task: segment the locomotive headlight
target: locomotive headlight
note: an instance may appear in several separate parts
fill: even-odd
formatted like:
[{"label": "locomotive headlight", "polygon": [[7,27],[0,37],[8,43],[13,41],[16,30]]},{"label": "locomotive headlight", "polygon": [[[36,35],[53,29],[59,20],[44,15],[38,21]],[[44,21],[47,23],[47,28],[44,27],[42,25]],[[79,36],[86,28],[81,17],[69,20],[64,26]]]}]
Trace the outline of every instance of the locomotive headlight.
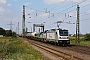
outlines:
[{"label": "locomotive headlight", "polygon": [[60,38],[61,40],[61,37]]},{"label": "locomotive headlight", "polygon": [[68,36],[67,39],[69,38]]}]

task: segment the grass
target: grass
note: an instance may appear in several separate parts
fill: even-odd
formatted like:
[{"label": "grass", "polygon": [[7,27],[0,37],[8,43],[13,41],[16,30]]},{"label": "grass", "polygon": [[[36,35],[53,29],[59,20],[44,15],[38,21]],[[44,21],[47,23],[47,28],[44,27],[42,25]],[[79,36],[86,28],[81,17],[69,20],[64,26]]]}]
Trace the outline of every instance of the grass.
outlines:
[{"label": "grass", "polygon": [[11,59],[16,60],[46,60],[39,51],[36,50],[31,47],[30,44],[19,38],[3,37],[5,38],[0,38],[0,57],[3,58],[7,59],[8,60],[13,60]]},{"label": "grass", "polygon": [[[84,36],[80,36],[80,45],[85,46],[90,46],[90,40],[86,41],[84,38]],[[70,43],[73,44],[79,44],[77,43],[76,42],[76,37],[74,36],[75,37],[70,37]]]},{"label": "grass", "polygon": [[[2,38],[0,38],[0,58],[5,58],[7,60],[49,60],[45,58],[45,56],[44,58],[40,52],[32,48],[29,43],[26,42],[20,38],[4,37]],[[86,46],[90,45],[90,39],[89,41],[85,41],[84,38],[85,37],[80,37],[80,45]],[[70,40],[71,44],[76,44],[75,42],[75,40],[76,42],[75,37],[70,37]]]}]

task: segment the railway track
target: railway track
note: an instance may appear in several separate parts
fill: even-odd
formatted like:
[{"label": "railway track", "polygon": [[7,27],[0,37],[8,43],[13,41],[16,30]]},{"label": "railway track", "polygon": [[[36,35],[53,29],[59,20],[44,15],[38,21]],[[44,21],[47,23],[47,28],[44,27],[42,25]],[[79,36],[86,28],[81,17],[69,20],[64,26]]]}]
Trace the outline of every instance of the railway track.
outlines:
[{"label": "railway track", "polygon": [[39,44],[33,41],[34,42],[27,40],[29,43],[35,46],[48,52],[59,57],[61,57],[66,60],[84,60],[84,59],[71,55],[57,50],[51,48],[43,45],[41,44]]},{"label": "railway track", "polygon": [[71,50],[81,53],[85,54],[90,55],[90,47],[78,45],[73,45],[75,46],[67,46],[66,48],[70,50]]}]

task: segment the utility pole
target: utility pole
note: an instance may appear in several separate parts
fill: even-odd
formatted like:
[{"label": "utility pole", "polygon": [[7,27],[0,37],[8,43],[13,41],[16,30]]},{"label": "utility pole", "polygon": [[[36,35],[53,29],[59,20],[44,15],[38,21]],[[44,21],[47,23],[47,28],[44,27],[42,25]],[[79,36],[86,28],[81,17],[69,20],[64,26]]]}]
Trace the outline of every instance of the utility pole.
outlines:
[{"label": "utility pole", "polygon": [[26,26],[26,34],[28,29]]},{"label": "utility pole", "polygon": [[26,37],[25,36],[25,5],[23,5],[23,14],[22,25],[22,36]]},{"label": "utility pole", "polygon": [[16,35],[17,33],[17,26],[16,28]]},{"label": "utility pole", "polygon": [[15,25],[13,24],[12,24],[12,20],[10,24],[7,25],[10,25],[10,29],[12,32],[12,25]]},{"label": "utility pole", "polygon": [[19,34],[19,21],[18,23],[18,36]]},{"label": "utility pole", "polygon": [[80,44],[80,35],[79,37],[80,30],[79,25],[80,27],[80,20],[79,22],[80,15],[79,17],[80,13],[79,15],[80,8],[78,4],[77,6],[77,15],[76,26],[76,42]]}]

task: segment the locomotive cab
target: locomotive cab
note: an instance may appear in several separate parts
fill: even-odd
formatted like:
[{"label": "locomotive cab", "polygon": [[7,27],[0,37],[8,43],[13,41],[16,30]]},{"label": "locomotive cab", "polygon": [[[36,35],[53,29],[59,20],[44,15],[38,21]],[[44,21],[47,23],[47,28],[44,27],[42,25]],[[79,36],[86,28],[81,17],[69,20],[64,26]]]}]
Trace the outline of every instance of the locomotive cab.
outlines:
[{"label": "locomotive cab", "polygon": [[61,45],[66,45],[70,44],[69,34],[68,30],[63,30],[59,29],[58,32],[58,44]]}]

